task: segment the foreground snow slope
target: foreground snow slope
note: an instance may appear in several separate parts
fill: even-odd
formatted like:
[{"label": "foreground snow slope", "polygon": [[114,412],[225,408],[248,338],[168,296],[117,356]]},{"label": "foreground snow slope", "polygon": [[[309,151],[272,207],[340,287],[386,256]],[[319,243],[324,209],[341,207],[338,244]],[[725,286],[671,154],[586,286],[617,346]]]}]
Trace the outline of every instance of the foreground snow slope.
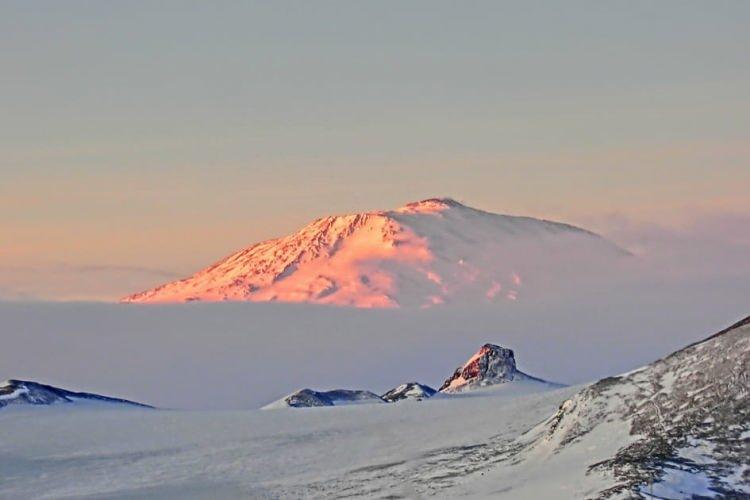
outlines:
[{"label": "foreground snow slope", "polygon": [[423,402],[406,401],[398,404],[362,405],[278,412],[256,411],[209,412],[201,411],[150,411],[74,410],[63,407],[32,409],[14,408],[0,413],[0,498],[87,496],[114,498],[132,497],[229,498],[245,497],[268,498],[330,497],[335,494],[413,496],[416,492],[449,494],[472,451],[496,439],[513,439],[554,412],[558,405],[575,391],[571,388],[535,393],[540,387],[519,382],[457,395],[435,397]]},{"label": "foreground snow slope", "polygon": [[485,496],[499,494],[498,487],[518,498],[545,496],[580,498],[689,498],[693,496],[732,498],[750,498],[750,321],[749,317],[723,331],[637,370],[619,376],[606,378],[585,388],[564,403],[552,417],[517,440],[488,447],[480,454],[485,465],[496,464],[487,475],[465,478],[464,492]]},{"label": "foreground snow slope", "polygon": [[434,388],[417,382],[409,382],[400,385],[388,391],[381,396],[382,399],[388,402],[394,402],[408,400],[413,400],[420,401],[434,396],[437,392]]},{"label": "foreground snow slope", "polygon": [[465,364],[461,366],[444,382],[439,391],[420,383],[412,382],[400,385],[379,396],[368,390],[351,390],[341,389],[325,391],[318,391],[307,388],[299,390],[267,405],[262,409],[274,409],[337,406],[348,404],[368,404],[399,401],[405,399],[423,400],[433,396],[437,391],[447,395],[502,384],[514,384],[523,381],[523,390],[528,392],[533,387],[535,392],[560,388],[562,384],[548,382],[526,374],[517,369],[515,357],[513,350],[490,344],[484,344]]},{"label": "foreground snow slope", "polygon": [[[446,197],[411,203],[395,210],[326,217],[316,220],[292,235],[255,244],[235,253],[190,277],[125,297],[122,301],[155,303],[201,301],[305,302],[369,308],[376,307],[427,306],[451,302],[471,303],[518,299],[527,279],[540,288],[547,282],[564,281],[592,274],[595,262],[611,265],[626,253],[613,244],[590,232],[570,225],[532,218],[495,214],[471,208]],[[559,276],[567,271],[567,279]]]}]

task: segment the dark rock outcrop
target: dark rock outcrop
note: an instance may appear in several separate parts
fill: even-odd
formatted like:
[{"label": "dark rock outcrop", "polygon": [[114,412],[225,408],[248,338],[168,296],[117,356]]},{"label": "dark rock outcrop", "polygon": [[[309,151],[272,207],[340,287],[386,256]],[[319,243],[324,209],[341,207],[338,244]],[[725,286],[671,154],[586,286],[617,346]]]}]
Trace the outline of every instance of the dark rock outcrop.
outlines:
[{"label": "dark rock outcrop", "polygon": [[463,365],[456,370],[440,387],[439,392],[451,393],[519,380],[531,380],[556,385],[528,375],[518,370],[513,350],[489,343],[482,346],[479,351],[475,354]]}]

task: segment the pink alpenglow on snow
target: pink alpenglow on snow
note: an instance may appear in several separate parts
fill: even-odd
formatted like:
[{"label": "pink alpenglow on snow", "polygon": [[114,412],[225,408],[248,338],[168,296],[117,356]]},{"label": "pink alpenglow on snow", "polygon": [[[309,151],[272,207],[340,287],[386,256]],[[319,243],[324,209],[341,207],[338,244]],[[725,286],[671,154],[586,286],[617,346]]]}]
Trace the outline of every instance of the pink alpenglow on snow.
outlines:
[{"label": "pink alpenglow on snow", "polygon": [[438,391],[445,393],[456,393],[494,385],[512,382],[522,382],[554,388],[561,387],[561,385],[553,382],[549,382],[532,376],[518,370],[513,350],[492,344],[485,344],[447,379],[446,379]]},{"label": "pink alpenglow on snow", "polygon": [[445,304],[487,302],[522,299],[534,273],[543,268],[557,269],[568,268],[581,255],[615,259],[628,253],[593,233],[570,225],[527,217],[494,214],[469,207],[449,198],[434,198],[408,204],[395,210],[326,217],[314,221],[294,234],[254,244],[187,278],[123,298],[122,302],[161,303],[207,301],[301,302],[366,308],[425,307]]}]

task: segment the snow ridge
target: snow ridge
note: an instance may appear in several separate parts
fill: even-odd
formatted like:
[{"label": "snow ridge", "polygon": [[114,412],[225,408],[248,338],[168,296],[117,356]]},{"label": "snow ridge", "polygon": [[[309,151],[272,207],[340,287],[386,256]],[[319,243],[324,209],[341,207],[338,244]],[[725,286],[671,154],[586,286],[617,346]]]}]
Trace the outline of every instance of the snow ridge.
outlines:
[{"label": "snow ridge", "polygon": [[270,409],[293,408],[337,406],[352,404],[379,403],[384,403],[385,401],[375,394],[369,391],[363,390],[358,390],[338,389],[327,391],[318,391],[306,388],[294,392],[277,401],[263,407],[262,409]]},{"label": "snow ridge", "polygon": [[10,405],[47,405],[83,402],[96,402],[135,406],[147,408],[152,408],[147,405],[123,399],[82,392],[74,392],[35,382],[11,379],[0,385],[0,408]]},{"label": "snow ridge", "polygon": [[599,477],[605,486],[597,493],[596,498],[683,498],[695,495],[730,498],[750,497],[750,469],[746,466],[750,434],[750,316],[742,321],[698,343],[691,345],[640,369],[623,375],[603,379],[587,387],[562,404],[555,415],[529,432],[520,442],[526,442],[523,460],[539,460],[540,456],[554,457],[562,453],[572,454],[589,446],[611,449],[611,457],[587,465],[587,474]]}]

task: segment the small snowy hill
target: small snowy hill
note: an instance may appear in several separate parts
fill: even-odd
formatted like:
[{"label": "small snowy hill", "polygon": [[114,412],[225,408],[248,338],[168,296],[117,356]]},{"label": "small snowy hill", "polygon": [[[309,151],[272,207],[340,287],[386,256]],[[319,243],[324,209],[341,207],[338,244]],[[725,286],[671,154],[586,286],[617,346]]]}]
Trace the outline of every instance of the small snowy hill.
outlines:
[{"label": "small snowy hill", "polygon": [[388,402],[394,402],[404,400],[415,400],[420,401],[431,397],[436,394],[437,391],[431,387],[417,382],[411,382],[402,384],[382,395],[381,398]]},{"label": "small snowy hill", "polygon": [[544,384],[554,387],[561,387],[561,385],[545,381],[526,374],[517,369],[513,350],[505,348],[492,344],[485,344],[463,365],[457,369],[452,376],[445,380],[439,391],[445,393],[454,393],[492,385],[522,380]]},{"label": "small snowy hill", "polygon": [[[521,297],[527,281],[539,284],[589,274],[594,261],[610,262],[628,253],[593,233],[570,225],[532,218],[494,214],[468,207],[448,198],[436,198],[408,204],[395,210],[326,217],[316,220],[292,235],[255,244],[237,252],[192,276],[123,298],[122,302],[255,301],[304,302],[368,308],[372,307],[427,306],[446,303],[474,303],[478,301],[515,300]],[[557,276],[565,270],[567,278]]]},{"label": "small snowy hill", "polygon": [[375,394],[369,391],[363,390],[349,390],[339,389],[328,391],[317,391],[310,389],[301,389],[279,400],[264,406],[263,409],[297,408],[310,407],[337,406],[355,404],[378,403],[384,403],[385,401]]},{"label": "small snowy hill", "polygon": [[11,405],[45,405],[92,402],[134,406],[151,408],[147,405],[122,399],[82,392],[74,392],[35,382],[18,380],[9,380],[0,385],[0,408]]}]

